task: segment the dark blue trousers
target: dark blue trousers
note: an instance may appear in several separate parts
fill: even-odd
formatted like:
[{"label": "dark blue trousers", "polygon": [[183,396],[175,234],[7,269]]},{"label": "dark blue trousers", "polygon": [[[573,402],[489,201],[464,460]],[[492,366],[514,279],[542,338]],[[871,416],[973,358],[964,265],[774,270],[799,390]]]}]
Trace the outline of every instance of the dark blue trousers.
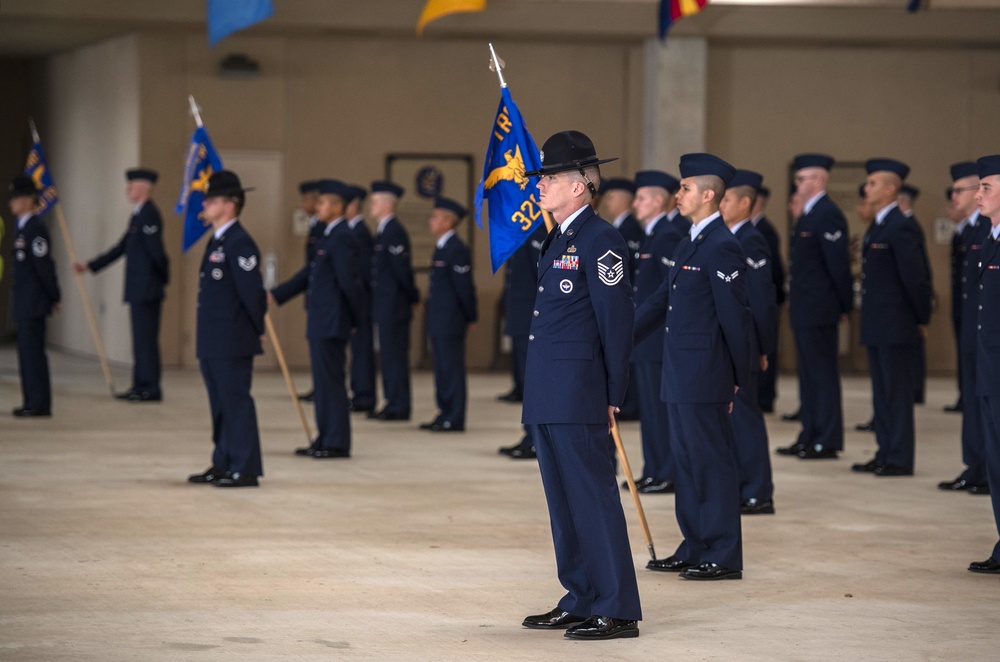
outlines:
[{"label": "dark blue trousers", "polygon": [[439,336],[430,337],[433,355],[433,367],[436,403],[438,408],[437,422],[441,423],[450,422],[453,428],[465,428],[467,400],[466,335],[461,335]]},{"label": "dark blue trousers", "polygon": [[620,407],[620,417],[632,420],[639,418],[640,414],[638,392],[638,388],[635,375],[630,370],[629,385],[622,403]]},{"label": "dark blue trousers", "polygon": [[351,361],[350,368],[350,381],[352,401],[356,407],[367,409],[375,407],[377,398],[375,379],[375,367],[373,329],[371,322],[367,322],[358,327],[350,340]]},{"label": "dark blue trousers", "polygon": [[568,593],[559,601],[558,608],[579,616],[603,616],[632,620],[642,619],[634,565],[614,467],[614,446],[606,425],[550,424],[529,426],[535,445],[549,512],[559,580]]},{"label": "dark blue trousers", "polygon": [[753,498],[767,501],[773,497],[773,485],[767,431],[763,415],[759,406],[758,381],[753,374],[748,385],[736,392],[731,420],[733,430],[735,455],[739,474],[741,500]]},{"label": "dark blue trousers", "polygon": [[263,475],[259,433],[254,400],[250,393],[252,385],[253,357],[200,359],[200,366],[208,394],[212,421],[212,438],[215,445],[212,463],[215,468],[229,472],[255,476]]},{"label": "dark blue trousers", "polygon": [[913,374],[914,378],[914,403],[922,403],[925,401],[926,381],[926,348],[924,339],[920,338],[915,349]]},{"label": "dark blue trousers", "polygon": [[386,402],[384,409],[387,413],[411,415],[411,387],[409,361],[410,329],[410,320],[395,322],[379,323],[378,326],[383,389]]},{"label": "dark blue trousers", "polygon": [[767,354],[768,362],[768,370],[758,372],[758,404],[761,410],[773,408],[774,402],[778,396],[776,386],[778,370],[778,353],[776,349],[774,352]]},{"label": "dark blue trousers", "polygon": [[916,345],[874,345],[867,347],[873,391],[873,404],[875,431],[878,448],[876,459],[879,463],[911,469],[914,465],[915,443],[914,398],[914,378]]},{"label": "dark blue trousers", "polygon": [[512,341],[511,365],[513,382],[514,386],[513,390],[518,396],[523,396],[527,353],[529,340],[527,335],[514,335],[510,337]]},{"label": "dark blue trousers", "polygon": [[684,539],[675,553],[677,557],[691,563],[715,563],[730,569],[743,570],[740,512],[739,477],[736,465],[732,429],[727,403],[670,403],[668,412],[675,467],[675,507],[677,520]]},{"label": "dark blue trousers", "polygon": [[[957,384],[959,396],[958,401],[959,405],[964,403],[965,383],[962,376],[963,370],[962,360],[959,358],[957,369]],[[956,342],[957,356],[961,357],[963,350],[961,342],[961,317],[952,317],[953,326]],[[971,397],[975,395],[975,390],[969,392]]]},{"label": "dark blue trousers", "polygon": [[662,362],[630,363],[630,372],[634,375],[639,403],[640,427],[644,464],[641,476],[663,481],[674,479],[674,470],[671,457],[669,424],[666,404],[660,399],[660,388],[662,377]]},{"label": "dark blue trousers", "polygon": [[46,411],[51,410],[52,400],[49,368],[45,349],[46,317],[17,318],[17,342],[18,358],[23,404],[23,408]]},{"label": "dark blue trousers", "polygon": [[963,381],[962,392],[970,394],[969,398],[963,398],[962,425],[962,459],[966,467],[960,477],[974,484],[983,484],[987,483],[983,422],[980,398],[976,396],[976,350],[970,351],[963,351],[960,356],[960,372]]},{"label": "dark blue trousers", "polygon": [[131,303],[130,309],[134,363],[133,367],[132,390],[150,393],[157,396],[161,395],[161,367],[159,343],[159,334],[162,306],[162,300],[151,302]]},{"label": "dark blue trousers", "polygon": [[313,378],[315,412],[318,434],[315,447],[321,449],[333,449],[349,451],[351,446],[350,414],[348,397],[345,382],[345,361],[346,341],[328,337],[327,339],[309,340],[310,356]]},{"label": "dark blue trousers", "polygon": [[[966,392],[966,403],[974,398],[979,397],[985,435],[985,441],[986,471],[990,488],[993,511],[998,533],[1000,533],[1000,396],[976,396],[974,390]],[[1000,561],[1000,540],[993,549],[991,558]]]},{"label": "dark blue trousers", "polygon": [[797,354],[802,430],[798,438],[798,443],[807,446],[817,446],[838,451],[843,451],[843,422],[841,390],[838,362],[838,335],[837,324],[816,327],[794,329]]}]

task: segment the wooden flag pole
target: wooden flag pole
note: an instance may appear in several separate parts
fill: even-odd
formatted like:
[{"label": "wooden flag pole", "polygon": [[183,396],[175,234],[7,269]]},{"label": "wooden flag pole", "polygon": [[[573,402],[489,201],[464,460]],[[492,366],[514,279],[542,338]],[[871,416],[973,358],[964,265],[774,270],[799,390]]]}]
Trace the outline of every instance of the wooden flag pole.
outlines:
[{"label": "wooden flag pole", "polygon": [[298,414],[309,445],[313,443],[312,433],[306,417],[304,409],[299,399],[279,341],[269,312],[265,314],[265,322],[267,334],[275,351],[275,354],[286,383],[289,394]]},{"label": "wooden flag pole", "polygon": [[617,419],[615,421],[611,431],[629,488],[640,522],[645,537],[647,542],[647,546],[652,560],[656,561],[656,555],[651,535],[641,502],[639,497],[633,475],[623,444],[620,434]]}]

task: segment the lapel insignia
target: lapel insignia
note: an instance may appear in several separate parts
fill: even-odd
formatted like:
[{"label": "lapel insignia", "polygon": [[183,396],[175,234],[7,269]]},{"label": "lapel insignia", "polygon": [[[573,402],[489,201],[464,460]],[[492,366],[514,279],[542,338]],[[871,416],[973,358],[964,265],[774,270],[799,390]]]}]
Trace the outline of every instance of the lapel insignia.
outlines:
[{"label": "lapel insignia", "polygon": [[[542,247],[542,242],[536,240],[532,240],[531,243],[532,248],[540,251]],[[575,250],[575,247],[570,247],[574,250]]]},{"label": "lapel insignia", "polygon": [[247,258],[242,257],[238,257],[238,263],[240,267],[245,271],[249,272],[257,266],[257,259],[256,255],[252,255]]},{"label": "lapel insignia", "polygon": [[636,241],[628,241],[627,243],[628,247],[634,251],[638,250],[640,247],[640,242]]},{"label": "lapel insignia", "polygon": [[574,246],[569,246],[566,251],[568,253],[575,253],[577,252],[577,248]]},{"label": "lapel insignia", "polygon": [[618,284],[624,276],[624,263],[622,257],[609,250],[597,260],[599,280],[608,286],[613,286]]},{"label": "lapel insignia", "polygon": [[23,249],[26,244],[26,239],[20,235],[15,239],[14,246],[17,249]]},{"label": "lapel insignia", "polygon": [[46,241],[43,237],[36,237],[32,242],[32,252],[37,257],[44,257],[48,252],[48,245]]},{"label": "lapel insignia", "polygon": [[767,264],[767,259],[765,258],[760,260],[756,262],[752,260],[749,256],[746,260],[747,264],[752,268],[756,270],[761,268]]},{"label": "lapel insignia", "polygon": [[664,265],[672,268],[676,265],[675,261],[665,257],[662,257],[661,260]]},{"label": "lapel insignia", "polygon": [[836,242],[838,240],[842,237],[842,232],[839,230],[834,233],[825,232],[823,235],[825,239],[832,242]]},{"label": "lapel insignia", "polygon": [[739,271],[735,271],[731,274],[727,276],[727,275],[720,271],[717,271],[717,276],[724,281],[728,283],[732,281],[739,276]]},{"label": "lapel insignia", "polygon": [[144,225],[142,229],[146,235],[152,235],[157,233],[159,229],[157,225]]}]

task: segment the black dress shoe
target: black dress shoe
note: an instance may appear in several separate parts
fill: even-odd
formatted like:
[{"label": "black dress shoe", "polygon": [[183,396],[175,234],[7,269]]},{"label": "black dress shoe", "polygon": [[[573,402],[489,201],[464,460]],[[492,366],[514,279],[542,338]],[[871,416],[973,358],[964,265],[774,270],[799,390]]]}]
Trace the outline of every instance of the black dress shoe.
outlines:
[{"label": "black dress shoe", "polygon": [[313,444],[307,447],[303,447],[295,449],[294,453],[298,456],[312,456],[319,446],[314,442]]},{"label": "black dress shoe", "polygon": [[971,485],[968,489],[968,493],[974,495],[990,495],[991,493],[990,488],[988,483],[984,483],[980,484]]},{"label": "black dress shoe", "polygon": [[511,451],[508,455],[513,459],[521,459],[526,460],[533,459],[537,459],[537,455],[535,447],[533,445],[525,448],[518,448]]},{"label": "black dress shoe", "polygon": [[311,392],[300,394],[297,396],[300,401],[309,402],[314,402],[314,391],[309,391]]},{"label": "black dress shoe", "polygon": [[782,421],[786,421],[790,422],[799,421],[800,419],[800,409],[797,412],[791,413],[782,414],[781,419]]},{"label": "black dress shoe", "polygon": [[13,409],[12,413],[14,417],[51,417],[51,410],[47,409],[33,409],[21,407]]},{"label": "black dress shoe", "polygon": [[875,421],[871,420],[865,423],[855,424],[855,431],[868,432],[875,432],[874,423]]},{"label": "black dress shoe", "polygon": [[374,404],[362,403],[364,402],[351,401],[349,404],[349,410],[355,413],[368,412],[372,412],[375,408]]},{"label": "black dress shoe", "polygon": [[350,457],[350,453],[349,450],[339,449],[330,449],[316,448],[312,454],[313,459],[346,459]]},{"label": "black dress shoe", "polygon": [[913,468],[902,467],[893,465],[884,464],[876,467],[874,474],[881,477],[906,476],[913,476]]},{"label": "black dress shoe", "polygon": [[162,401],[162,395],[158,393],[153,393],[146,391],[133,391],[128,398],[128,402],[158,402]]},{"label": "black dress shoe", "polygon": [[798,459],[809,460],[838,459],[837,451],[815,446],[809,446],[802,448],[797,455]]},{"label": "black dress shoe", "polygon": [[654,571],[679,573],[691,568],[695,567],[696,564],[687,562],[675,556],[671,556],[664,559],[651,560],[646,564],[646,569]]},{"label": "black dress shoe", "polygon": [[857,463],[852,465],[851,469],[853,472],[870,473],[874,473],[880,465],[876,459],[873,459],[866,463]]},{"label": "black dress shoe", "polygon": [[519,393],[515,390],[512,390],[511,392],[497,396],[498,401],[513,403],[519,403],[523,401],[523,394]]},{"label": "black dress shoe", "polygon": [[188,482],[199,484],[213,483],[225,476],[225,472],[222,470],[215,467],[211,467],[201,474],[193,474],[188,477]]},{"label": "black dress shoe", "polygon": [[258,487],[258,480],[256,476],[242,474],[237,472],[222,478],[215,482],[216,487],[224,488],[253,487]]},{"label": "black dress shoe", "polygon": [[[657,482],[655,478],[644,476],[634,480],[637,490],[642,487]],[[629,490],[629,482],[626,480],[621,483],[621,488],[624,490]]]},{"label": "black dress shoe", "polygon": [[985,574],[1000,574],[1000,561],[990,558],[982,562],[971,562],[968,569],[971,572]]},{"label": "black dress shoe", "polygon": [[637,488],[637,492],[644,494],[671,494],[675,492],[675,486],[673,481],[666,480],[664,481],[654,481]]},{"label": "black dress shoe", "polygon": [[131,388],[130,390],[118,393],[114,395],[115,399],[122,400],[129,400],[134,392]]},{"label": "black dress shoe", "polygon": [[948,412],[957,413],[961,413],[964,409],[962,400],[958,400],[954,405],[947,405],[943,407],[943,411]]},{"label": "black dress shoe", "polygon": [[424,430],[430,430],[438,423],[436,420],[430,422],[422,423],[419,425],[419,429]]},{"label": "black dress shoe", "polygon": [[938,483],[937,488],[946,491],[967,491],[972,485],[971,481],[959,477],[951,481],[943,481]]},{"label": "black dress shoe", "polygon": [[406,421],[410,420],[410,413],[394,412],[383,410],[374,416],[369,416],[381,421]]},{"label": "black dress shoe", "polygon": [[605,640],[619,638],[633,638],[639,636],[637,622],[633,620],[627,620],[601,616],[593,616],[580,624],[569,628],[564,634],[565,638],[581,640]]},{"label": "black dress shoe", "polygon": [[797,456],[799,452],[805,448],[804,444],[796,443],[786,447],[780,447],[776,449],[776,454],[790,456]]},{"label": "black dress shoe", "polygon": [[723,580],[730,579],[735,580],[742,579],[742,570],[737,570],[729,569],[714,563],[702,563],[697,566],[684,571],[680,576],[685,579],[696,580]]},{"label": "black dress shoe", "polygon": [[438,423],[433,424],[429,431],[434,432],[464,432],[465,429],[463,425],[456,424],[450,421],[443,421]]},{"label": "black dress shoe", "polygon": [[527,628],[552,630],[568,628],[586,621],[586,617],[573,615],[557,607],[547,613],[527,616],[523,621],[522,625]]},{"label": "black dress shoe", "polygon": [[774,514],[775,510],[773,500],[769,499],[765,499],[749,498],[741,502],[740,511],[741,515],[751,515]]}]

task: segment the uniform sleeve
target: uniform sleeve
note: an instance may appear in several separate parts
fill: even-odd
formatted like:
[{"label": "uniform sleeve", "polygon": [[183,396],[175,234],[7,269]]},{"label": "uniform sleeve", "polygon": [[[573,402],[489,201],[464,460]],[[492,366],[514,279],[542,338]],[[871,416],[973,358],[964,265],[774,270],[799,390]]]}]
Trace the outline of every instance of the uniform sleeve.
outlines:
[{"label": "uniform sleeve", "polygon": [[846,221],[841,212],[834,207],[824,218],[821,227],[822,236],[821,241],[822,252],[825,266],[835,286],[840,309],[843,314],[849,313],[853,307],[853,279],[851,274],[849,248],[849,235]]},{"label": "uniform sleeve", "polygon": [[284,282],[274,287],[270,292],[280,306],[290,299],[307,290],[310,266],[306,265],[290,278]]},{"label": "uniform sleeve", "polygon": [[931,316],[931,290],[930,275],[927,266],[922,233],[917,225],[912,222],[900,223],[892,246],[898,275],[910,304],[914,311],[919,324],[928,324]]},{"label": "uniform sleeve", "polygon": [[743,388],[749,383],[753,353],[751,349],[750,332],[752,321],[746,298],[746,275],[747,267],[744,254],[737,242],[726,242],[717,249],[712,261],[709,277],[717,315],[725,342],[733,362],[733,371],[736,385]]},{"label": "uniform sleeve", "polygon": [[130,231],[128,228],[120,241],[104,253],[88,262],[87,265],[91,272],[97,273],[111,264],[124,255],[127,241]]},{"label": "uniform sleeve", "polygon": [[775,350],[776,344],[777,303],[771,266],[773,260],[766,239],[759,234],[751,234],[744,247],[747,266],[747,276],[746,293],[748,305],[752,314],[757,346],[753,349],[759,354],[769,354]]},{"label": "uniform sleeve", "polygon": [[366,314],[365,297],[359,263],[360,246],[357,239],[349,231],[342,234],[335,246],[336,252],[333,263],[335,269],[337,282],[342,294],[348,305],[352,321],[352,327],[360,326]]},{"label": "uniform sleeve", "polygon": [[467,323],[477,322],[478,316],[476,292],[472,273],[471,258],[467,248],[463,245],[460,251],[456,251],[456,258],[450,266],[448,275],[456,295],[457,300]]},{"label": "uniform sleeve", "polygon": [[32,266],[40,281],[51,303],[58,303],[61,299],[61,295],[56,274],[55,266],[51,256],[51,244],[48,233],[44,226],[38,221],[35,236],[31,239],[30,252]]},{"label": "uniform sleeve", "polygon": [[249,236],[244,236],[238,241],[232,251],[227,251],[226,255],[240,302],[247,312],[258,335],[263,335],[265,331],[264,316],[266,312],[266,296],[260,271],[260,259],[259,250]]},{"label": "uniform sleeve", "polygon": [[420,297],[414,283],[414,276],[412,268],[409,238],[402,232],[393,232],[391,240],[387,241],[385,249],[389,254],[389,265],[395,279],[411,303],[419,302]]},{"label": "uniform sleeve", "polygon": [[162,219],[158,210],[153,204],[149,203],[142,208],[142,224],[140,230],[140,238],[142,246],[154,268],[164,284],[169,283],[169,261],[165,251],[163,240],[163,228]]},{"label": "uniform sleeve", "polygon": [[[623,402],[629,379],[629,360],[632,352],[635,314],[631,284],[628,274],[628,248],[624,239],[611,227],[611,232],[603,232],[594,239],[585,267],[588,290],[601,341],[608,383],[607,388],[610,406],[620,406]],[[603,258],[609,252],[618,257]],[[611,263],[615,259],[620,261],[620,266]]]}]

